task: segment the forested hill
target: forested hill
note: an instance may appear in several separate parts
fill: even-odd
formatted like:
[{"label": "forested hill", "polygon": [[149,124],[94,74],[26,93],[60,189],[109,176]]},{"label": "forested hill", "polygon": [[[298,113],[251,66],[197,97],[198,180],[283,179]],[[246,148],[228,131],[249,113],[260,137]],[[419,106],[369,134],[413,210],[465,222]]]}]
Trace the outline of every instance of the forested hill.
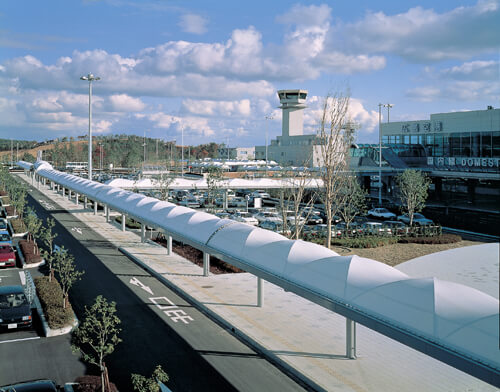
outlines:
[{"label": "forested hill", "polygon": [[[102,167],[109,167],[109,163],[116,167],[138,167],[144,162],[144,144],[146,148],[145,161],[149,164],[161,164],[171,160],[178,160],[181,156],[181,147],[173,142],[166,142],[162,140],[149,138],[133,135],[113,135],[109,136],[98,136],[93,138],[93,166],[99,169],[102,159]],[[12,140],[14,157],[28,161],[34,161],[38,150],[42,151],[43,159],[50,161],[57,167],[65,166],[67,162],[86,162],[88,158],[88,140],[78,140],[63,138],[59,140],[42,142]],[[184,157],[194,159],[210,157],[216,157],[219,146],[216,142],[194,146],[184,146]],[[1,144],[0,153],[2,160],[10,160],[11,144],[11,139],[0,139]],[[17,143],[19,143],[19,151],[17,154]]]}]

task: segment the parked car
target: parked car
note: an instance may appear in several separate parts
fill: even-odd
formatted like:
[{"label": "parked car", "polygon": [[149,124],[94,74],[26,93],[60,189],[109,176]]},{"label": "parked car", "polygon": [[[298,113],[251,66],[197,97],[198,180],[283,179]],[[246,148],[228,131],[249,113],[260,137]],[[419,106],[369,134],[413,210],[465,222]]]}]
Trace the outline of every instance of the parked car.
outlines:
[{"label": "parked car", "polygon": [[60,390],[54,382],[50,380],[35,380],[33,381],[23,382],[10,385],[0,386],[0,392],[34,392],[56,392]]},{"label": "parked car", "polygon": [[0,245],[6,245],[6,244],[11,246],[13,245],[12,240],[12,239],[9,232],[6,230],[0,230]]},{"label": "parked car", "polygon": [[[342,218],[340,216],[334,215],[332,217],[332,224],[336,224],[341,222],[342,220]],[[323,222],[326,222],[327,218],[326,214],[325,212],[321,210],[320,212],[320,216],[323,220]]]},{"label": "parked car", "polygon": [[261,212],[255,215],[255,218],[260,222],[258,223],[265,221],[274,221],[280,224],[284,223],[283,222],[282,218],[276,213],[267,211],[261,211]]},{"label": "parked car", "polygon": [[282,223],[274,221],[269,220],[265,220],[261,222],[260,221],[259,226],[264,229],[269,230],[285,235],[290,235],[291,233],[290,229],[285,230]]},{"label": "parked car", "polygon": [[221,219],[232,219],[232,215],[230,213],[226,212],[217,212],[219,213],[215,213],[215,216],[219,217]]},{"label": "parked car", "polygon": [[[299,214],[296,218],[295,213],[295,211],[286,211],[286,216],[287,222],[291,225],[296,225],[297,223],[302,225],[306,223],[306,219],[302,216]],[[295,221],[299,220],[298,221],[298,222]]]},{"label": "parked car", "polygon": [[[413,220],[413,224],[416,225],[422,226],[429,225],[433,225],[434,223],[431,219],[425,218],[426,217],[419,213],[414,213]],[[408,214],[407,213],[397,217],[397,220],[402,222],[408,225],[410,224],[410,219]]]},{"label": "parked car", "polygon": [[382,235],[391,234],[391,228],[387,226],[384,226],[382,223],[378,222],[366,222],[362,225],[363,233],[366,235]]},{"label": "parked car", "polygon": [[383,225],[390,228],[393,235],[406,235],[408,231],[408,228],[406,224],[400,221],[384,221]]},{"label": "parked car", "polygon": [[232,197],[228,202],[228,207],[238,208],[247,206],[247,200],[243,197]]},{"label": "parked car", "polygon": [[186,197],[178,202],[178,205],[183,206],[190,208],[200,208],[200,204],[198,200],[193,197]]},{"label": "parked car", "polygon": [[0,327],[8,329],[27,328],[31,327],[32,323],[32,318],[31,307],[26,297],[22,286],[19,285],[15,286],[4,286],[0,287]]},{"label": "parked car", "polygon": [[335,233],[337,237],[343,236],[345,235],[354,236],[363,235],[364,231],[363,226],[353,222],[349,224],[349,230],[347,230],[347,225],[345,222],[341,222],[334,225],[332,227],[332,232],[335,228]]},{"label": "parked car", "polygon": [[253,215],[247,212],[238,212],[240,211],[233,213],[232,217],[235,221],[242,222],[253,226],[257,226],[259,222],[258,221]]},{"label": "parked car", "polygon": [[255,198],[269,199],[270,197],[269,193],[268,193],[263,190],[256,190],[250,194],[252,199]]},{"label": "parked car", "polygon": [[0,245],[0,267],[15,267],[16,263],[16,257],[15,252],[12,246],[8,245]]},{"label": "parked car", "polygon": [[304,208],[301,212],[303,217],[306,219],[306,224],[308,225],[312,225],[319,224],[323,223],[323,220],[320,215],[320,211],[310,208]]},{"label": "parked car", "polygon": [[8,224],[6,219],[2,218],[0,218],[0,230],[8,230]]},{"label": "parked car", "polygon": [[397,215],[393,213],[388,210],[389,209],[383,208],[374,208],[370,210],[369,210],[367,214],[369,216],[374,218],[383,219],[395,219]]}]

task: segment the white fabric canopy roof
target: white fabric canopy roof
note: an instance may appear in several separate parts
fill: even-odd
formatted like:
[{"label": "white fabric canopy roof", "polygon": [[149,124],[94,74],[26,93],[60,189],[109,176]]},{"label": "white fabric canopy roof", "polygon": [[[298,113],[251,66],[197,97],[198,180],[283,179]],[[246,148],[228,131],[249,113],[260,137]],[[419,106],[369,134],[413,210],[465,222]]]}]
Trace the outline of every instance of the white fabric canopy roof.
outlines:
[{"label": "white fabric canopy roof", "polygon": [[[121,189],[93,182],[53,170],[48,163],[40,163],[36,172],[41,176],[107,205],[111,208],[130,215],[138,220],[155,226],[175,236],[201,245],[215,254],[221,254],[297,286],[308,290],[318,296],[343,304],[372,318],[381,321],[487,365],[500,371],[499,330],[499,300],[470,287],[433,278],[412,279],[407,275],[389,266],[373,260],[354,256],[342,256],[321,246],[303,241],[293,241],[273,232],[218,217]],[[29,164],[21,162],[20,167],[29,168]]]}]

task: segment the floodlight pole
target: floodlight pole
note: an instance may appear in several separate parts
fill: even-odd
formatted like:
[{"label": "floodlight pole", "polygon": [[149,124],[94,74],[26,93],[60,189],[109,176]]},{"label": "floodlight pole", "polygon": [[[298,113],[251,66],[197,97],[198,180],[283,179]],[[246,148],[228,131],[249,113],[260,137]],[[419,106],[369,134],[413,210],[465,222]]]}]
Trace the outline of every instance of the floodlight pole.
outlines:
[{"label": "floodlight pole", "polygon": [[381,197],[382,189],[381,171],[382,161],[382,147],[381,149],[382,144],[381,123],[381,108],[386,106],[387,110],[387,123],[389,123],[389,116],[390,110],[394,105],[389,103],[385,104],[380,103],[378,104],[379,108],[379,179],[378,200],[380,207],[382,203]]},{"label": "floodlight pole", "polygon": [[381,176],[382,156],[382,151],[381,147],[382,143],[381,124],[381,108],[386,105],[380,103],[378,104],[379,108],[379,166],[378,197],[378,203],[380,207],[382,203],[381,198],[381,191],[382,185]]},{"label": "floodlight pole", "polygon": [[89,82],[89,133],[88,156],[88,176],[89,180],[92,180],[92,81],[97,81],[101,79],[100,77],[97,77],[90,73],[86,76],[83,76],[79,79],[84,80]]}]

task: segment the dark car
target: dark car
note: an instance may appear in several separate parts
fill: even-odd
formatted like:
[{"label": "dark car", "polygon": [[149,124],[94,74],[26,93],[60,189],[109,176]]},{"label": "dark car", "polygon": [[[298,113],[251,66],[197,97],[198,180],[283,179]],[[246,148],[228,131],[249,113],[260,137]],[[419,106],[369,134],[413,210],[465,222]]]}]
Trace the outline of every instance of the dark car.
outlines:
[{"label": "dark car", "polygon": [[26,382],[10,385],[0,387],[0,392],[54,392],[59,390],[56,385],[53,381],[49,380],[36,380],[32,381]]},{"label": "dark car", "polygon": [[2,286],[0,289],[0,328],[10,329],[25,328],[31,327],[32,323],[32,318],[31,307],[26,297],[22,286]]}]

